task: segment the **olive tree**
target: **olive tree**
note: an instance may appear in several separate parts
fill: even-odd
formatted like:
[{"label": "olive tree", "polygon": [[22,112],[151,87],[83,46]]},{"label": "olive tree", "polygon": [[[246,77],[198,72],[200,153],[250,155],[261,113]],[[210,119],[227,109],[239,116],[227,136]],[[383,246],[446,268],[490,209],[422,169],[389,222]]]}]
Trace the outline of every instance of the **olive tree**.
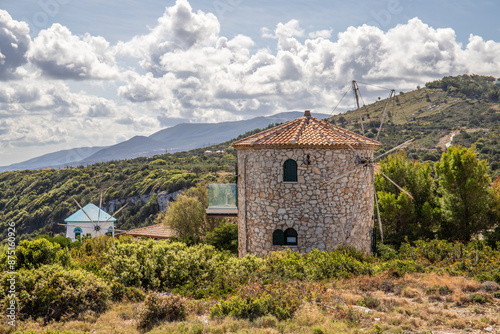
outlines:
[{"label": "olive tree", "polygon": [[205,210],[208,206],[208,190],[205,184],[200,183],[195,186],[185,191],[177,197],[175,201],[170,203],[165,213],[159,216],[159,220],[165,224],[169,228],[175,231],[177,235],[180,239],[187,240],[191,239],[192,241],[197,242],[204,238],[207,232],[213,231],[217,227],[226,220],[222,218],[207,217]]}]

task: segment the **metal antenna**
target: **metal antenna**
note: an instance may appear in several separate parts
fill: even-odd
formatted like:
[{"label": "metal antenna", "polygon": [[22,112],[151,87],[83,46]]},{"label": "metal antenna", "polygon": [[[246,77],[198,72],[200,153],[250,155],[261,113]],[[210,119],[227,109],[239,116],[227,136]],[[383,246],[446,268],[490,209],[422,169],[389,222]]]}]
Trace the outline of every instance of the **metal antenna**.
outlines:
[{"label": "metal antenna", "polygon": [[[359,94],[358,96],[359,87],[356,81],[357,80],[352,80],[352,85],[353,93],[355,98],[356,106],[356,110],[357,108],[360,123],[363,137],[365,137],[365,133],[362,115],[361,112],[361,108],[359,102]],[[363,147],[364,145],[364,154],[366,155],[368,151],[368,149],[365,141]]]}]

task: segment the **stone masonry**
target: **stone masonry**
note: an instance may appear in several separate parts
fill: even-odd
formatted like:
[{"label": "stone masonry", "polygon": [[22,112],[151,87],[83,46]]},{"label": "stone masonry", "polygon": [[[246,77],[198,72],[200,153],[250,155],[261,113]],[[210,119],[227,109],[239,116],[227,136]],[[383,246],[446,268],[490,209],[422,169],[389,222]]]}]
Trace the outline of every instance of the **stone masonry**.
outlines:
[{"label": "stone masonry", "polygon": [[[364,167],[329,184],[327,181],[348,171],[357,166],[354,149],[345,146],[336,148],[292,147],[244,147],[238,148],[238,197],[239,255],[243,256],[249,253],[263,256],[271,252],[289,247],[300,252],[310,252],[313,248],[324,250],[335,248],[342,244],[352,246],[359,250],[370,252],[372,227],[373,223],[373,194],[371,169]],[[285,230],[291,227],[298,232],[297,246],[274,246],[272,240],[273,231],[277,229]],[[298,182],[283,182],[283,164],[288,159],[296,160],[298,167]],[[347,235],[358,195],[361,194],[350,234]],[[356,148],[361,156],[364,150]],[[309,154],[309,164],[305,161]],[[360,189],[364,179],[364,187]]]}]

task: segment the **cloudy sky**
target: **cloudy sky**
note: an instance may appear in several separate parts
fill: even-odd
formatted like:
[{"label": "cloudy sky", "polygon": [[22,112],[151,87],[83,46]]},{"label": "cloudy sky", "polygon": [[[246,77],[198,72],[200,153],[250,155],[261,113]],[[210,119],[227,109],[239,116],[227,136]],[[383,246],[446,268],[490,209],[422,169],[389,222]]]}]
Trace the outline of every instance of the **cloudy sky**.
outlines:
[{"label": "cloudy sky", "polygon": [[[353,78],[371,85],[362,87],[366,103],[389,93],[372,85],[404,91],[446,75],[471,73],[500,76],[500,2],[495,0],[359,0],[355,1],[235,0],[148,0],[85,0],[5,0],[0,5],[0,165],[6,165],[58,150],[84,146],[111,145],[137,135],[149,135],[163,128],[182,122],[212,122],[243,119],[285,111],[310,109],[314,112],[331,113]],[[352,107],[351,101],[346,101],[339,110]]]}]

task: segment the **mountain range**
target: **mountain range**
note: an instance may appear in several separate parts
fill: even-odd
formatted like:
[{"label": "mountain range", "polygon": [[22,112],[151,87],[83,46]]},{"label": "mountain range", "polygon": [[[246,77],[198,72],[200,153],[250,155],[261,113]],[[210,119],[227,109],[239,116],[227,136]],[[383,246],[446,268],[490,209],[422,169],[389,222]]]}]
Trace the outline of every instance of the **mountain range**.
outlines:
[{"label": "mountain range", "polygon": [[[47,154],[22,162],[0,167],[0,171],[49,168],[62,168],[68,166],[88,165],[94,163],[135,158],[140,156],[147,157],[168,152],[172,153],[194,149],[224,142],[234,138],[246,132],[266,127],[270,124],[285,122],[302,116],[303,112],[291,111],[268,116],[263,116],[246,120],[216,123],[184,123],[161,130],[149,136],[136,136],[114,145],[105,147],[83,147],[59,151]],[[318,118],[325,118],[331,116],[326,114],[314,114]]]}]

